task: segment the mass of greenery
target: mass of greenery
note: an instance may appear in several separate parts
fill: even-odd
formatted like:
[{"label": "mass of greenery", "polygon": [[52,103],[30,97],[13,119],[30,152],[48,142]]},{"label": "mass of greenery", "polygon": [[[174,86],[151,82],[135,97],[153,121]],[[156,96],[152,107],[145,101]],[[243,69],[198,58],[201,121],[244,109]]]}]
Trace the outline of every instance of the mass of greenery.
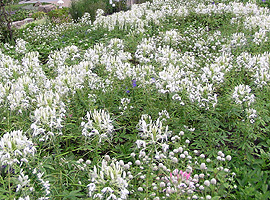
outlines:
[{"label": "mass of greenery", "polygon": [[[0,199],[20,200],[37,199],[170,199],[226,199],[247,200],[251,199],[266,200],[270,198],[270,65],[270,21],[269,0],[262,1],[202,0],[157,0],[134,5],[130,8],[116,10],[114,6],[123,1],[96,2],[95,18],[84,10],[80,13],[67,14],[85,8],[82,0],[76,5],[72,3],[71,8],[58,9],[48,14],[37,13],[33,16],[37,20],[13,31],[14,41],[4,41],[0,43]],[[112,6],[110,13],[105,7]]]}]

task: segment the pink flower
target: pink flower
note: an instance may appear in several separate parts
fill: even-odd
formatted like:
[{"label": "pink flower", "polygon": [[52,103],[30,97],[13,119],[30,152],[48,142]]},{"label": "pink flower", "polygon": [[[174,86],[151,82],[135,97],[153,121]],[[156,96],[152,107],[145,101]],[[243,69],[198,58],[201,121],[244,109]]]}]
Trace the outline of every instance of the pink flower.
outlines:
[{"label": "pink flower", "polygon": [[186,180],[188,180],[191,175],[191,171],[188,175],[186,172]]},{"label": "pink flower", "polygon": [[184,179],[188,180],[189,179],[191,175],[191,171],[190,173],[185,172],[184,173],[181,169],[179,173],[178,169],[176,169],[173,171],[173,175],[171,172],[170,175],[171,179],[174,174],[176,176],[178,181],[179,181],[180,177],[182,179]]}]

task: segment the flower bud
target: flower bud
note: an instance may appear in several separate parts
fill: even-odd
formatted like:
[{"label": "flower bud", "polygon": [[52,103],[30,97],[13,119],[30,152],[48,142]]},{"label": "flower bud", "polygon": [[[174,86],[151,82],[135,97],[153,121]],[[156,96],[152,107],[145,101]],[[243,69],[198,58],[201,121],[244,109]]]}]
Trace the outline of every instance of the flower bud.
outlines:
[{"label": "flower bud", "polygon": [[138,160],[136,160],[135,163],[137,165],[141,165],[141,162]]},{"label": "flower bud", "polygon": [[205,163],[201,163],[200,168],[201,170],[205,170],[206,168],[206,164]]},{"label": "flower bud", "polygon": [[217,181],[215,180],[217,179],[213,178],[211,180],[211,184],[215,185]]},{"label": "flower bud", "polygon": [[231,156],[229,155],[227,155],[226,158],[226,160],[230,161],[231,160]]},{"label": "flower bud", "polygon": [[208,186],[209,188],[210,184],[210,181],[206,180],[205,182],[204,180],[204,185]]}]

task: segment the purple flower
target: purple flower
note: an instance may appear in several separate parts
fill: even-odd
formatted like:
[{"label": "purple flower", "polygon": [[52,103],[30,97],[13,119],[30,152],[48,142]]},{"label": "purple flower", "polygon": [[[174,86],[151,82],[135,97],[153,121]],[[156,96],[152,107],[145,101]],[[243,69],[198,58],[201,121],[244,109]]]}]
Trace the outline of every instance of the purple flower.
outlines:
[{"label": "purple flower", "polygon": [[129,92],[128,87],[124,88],[126,89],[126,93],[130,93],[130,90]]},{"label": "purple flower", "polygon": [[132,80],[132,87],[136,87],[137,86],[136,81],[137,80]]}]

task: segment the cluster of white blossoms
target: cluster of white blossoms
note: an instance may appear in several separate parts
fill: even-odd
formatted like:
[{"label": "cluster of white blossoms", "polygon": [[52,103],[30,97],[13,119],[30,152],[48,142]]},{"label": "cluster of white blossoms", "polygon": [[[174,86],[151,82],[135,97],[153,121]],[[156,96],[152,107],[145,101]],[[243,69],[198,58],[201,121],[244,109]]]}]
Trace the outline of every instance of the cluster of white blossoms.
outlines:
[{"label": "cluster of white blossoms", "polygon": [[234,91],[232,97],[234,100],[236,104],[247,104],[245,105],[250,106],[254,101],[255,103],[255,95],[251,93],[251,88],[247,85],[239,84],[241,85],[236,86],[234,89]]},{"label": "cluster of white blossoms", "polygon": [[110,117],[109,113],[104,110],[94,110],[87,113],[85,117],[85,121],[82,122],[81,125],[83,127],[82,131],[82,135],[89,137],[97,136],[99,138],[99,142],[103,140],[103,139],[107,139],[111,137],[114,129],[113,122],[112,124],[113,120]]},{"label": "cluster of white blossoms", "polygon": [[[1,96],[6,97],[7,103],[11,110],[23,110],[30,107],[32,96],[37,93],[39,86],[40,80],[38,77],[42,76],[42,73],[38,74],[37,72],[40,72],[37,58],[39,53],[26,53],[22,60],[22,65],[17,61],[8,56],[3,55],[0,51],[1,62],[0,60],[0,71],[2,76],[1,79]],[[5,98],[2,99],[3,102]]]},{"label": "cluster of white blossoms", "polygon": [[41,135],[41,140],[46,140],[50,137],[48,136],[53,136],[56,134],[62,134],[61,131],[62,126],[63,128],[62,122],[66,112],[65,107],[65,105],[61,100],[60,96],[56,93],[51,90],[49,90],[42,93],[38,95],[37,95],[35,100],[37,108],[34,111],[32,118],[33,122],[31,126],[31,127],[33,131],[33,136],[37,136]]},{"label": "cluster of white blossoms", "polygon": [[166,18],[166,17],[175,16],[183,17],[188,15],[188,9],[184,6],[177,4],[172,1],[164,1],[156,0],[151,3],[149,2],[143,3],[139,5],[136,4],[132,5],[131,9],[125,12],[121,11],[108,16],[97,15],[96,19],[93,23],[93,29],[102,28],[106,28],[111,31],[117,28],[124,30],[129,30],[130,32],[134,32],[139,33],[144,32],[146,27],[151,23],[158,24]]},{"label": "cluster of white blossoms", "polygon": [[11,166],[14,164],[18,164],[22,165],[23,163],[27,163],[29,158],[33,157],[35,155],[36,149],[34,145],[31,140],[30,140],[24,135],[22,131],[18,130],[20,131],[13,131],[9,133],[5,133],[2,137],[0,141],[0,165],[7,165]]},{"label": "cluster of white blossoms", "polygon": [[[162,111],[159,118],[153,123],[150,116],[143,116],[138,125],[139,135],[137,135],[141,138],[136,141],[136,147],[137,147],[131,155],[134,160],[134,167],[132,164],[132,169],[138,169],[137,174],[133,173],[133,176],[139,177],[136,184],[139,184],[138,191],[141,192],[148,191],[152,199],[168,198],[199,199],[211,199],[211,190],[216,187],[216,188],[223,187],[223,181],[227,182],[232,188],[233,176],[235,175],[230,173],[230,169],[226,167],[228,165],[225,163],[231,160],[231,155],[226,155],[220,151],[216,153],[216,158],[209,158],[198,150],[190,151],[188,146],[191,142],[188,140],[183,140],[184,131],[180,131],[179,135],[167,130],[169,126],[165,126],[161,123],[164,119],[169,117],[167,111]],[[195,131],[193,129],[186,127],[187,131]],[[161,132],[166,132],[170,134],[164,134]],[[150,182],[152,184],[145,184]]]},{"label": "cluster of white blossoms", "polygon": [[[42,190],[39,189],[39,196],[44,196],[42,197],[37,198],[37,200],[46,200],[50,199],[49,196],[51,192],[50,189],[50,185],[49,181],[45,181],[44,178],[44,173],[38,172],[39,171],[35,168],[32,170],[31,170],[30,174],[27,175],[25,171],[22,168],[20,171],[17,178],[18,184],[17,182],[16,192],[21,194],[20,198],[17,200],[28,200],[32,199],[34,193],[37,189],[37,188],[41,186]],[[30,177],[31,175],[31,179]]]},{"label": "cluster of white blossoms", "polygon": [[268,37],[265,35],[269,32],[268,30],[260,29],[259,31],[254,34],[253,42],[258,45],[262,44],[263,43],[268,41]]},{"label": "cluster of white blossoms", "polygon": [[26,51],[26,46],[27,42],[20,38],[18,39],[16,39],[16,43],[15,48],[16,52],[21,53],[25,53]]},{"label": "cluster of white blossoms", "polygon": [[49,59],[47,63],[49,68],[56,68],[56,70],[61,70],[57,68],[64,65],[65,65],[66,60],[69,59],[73,60],[77,57],[80,57],[79,53],[78,55],[79,48],[73,45],[72,46],[68,46],[58,51],[56,51],[52,52],[49,56]]},{"label": "cluster of white blossoms", "polygon": [[156,50],[156,42],[154,38],[143,38],[139,45],[138,44],[137,49],[135,53],[135,57],[141,64],[148,63],[152,60],[154,59],[154,53]]},{"label": "cluster of white blossoms", "polygon": [[255,118],[257,118],[257,111],[255,109],[249,108],[247,109],[246,110],[248,120],[249,118],[250,123],[254,123],[255,122]]},{"label": "cluster of white blossoms", "polygon": [[269,70],[270,70],[269,66],[270,56],[269,52],[266,52],[262,54],[254,55],[250,54],[246,52],[241,53],[236,59],[237,63],[236,70],[240,71],[243,70],[247,71],[250,75],[251,76],[253,81],[257,87],[263,88],[263,87],[268,85],[270,79]]},{"label": "cluster of white blossoms", "polygon": [[[52,80],[46,80],[46,86],[54,89],[63,96],[78,89],[85,87],[84,81],[88,79],[90,88],[96,89],[108,87],[108,85],[113,84],[113,80],[103,80],[96,74],[92,73],[91,69],[101,66],[105,66],[109,75],[121,80],[130,78],[143,82],[142,86],[148,84],[155,83],[160,92],[165,93],[169,92],[177,95],[187,88],[188,93],[187,95],[190,100],[198,105],[207,109],[214,107],[217,103],[217,94],[215,94],[216,85],[223,82],[224,77],[231,67],[231,63],[227,63],[223,64],[223,58],[231,58],[230,49],[234,46],[244,45],[246,40],[243,34],[234,34],[226,39],[222,39],[217,31],[210,35],[206,28],[199,28],[195,29],[189,26],[185,32],[180,34],[178,30],[174,29],[148,39],[143,39],[137,47],[135,58],[140,64],[135,66],[128,61],[133,58],[129,53],[124,51],[124,45],[122,40],[118,39],[112,39],[107,45],[99,44],[85,51],[84,55],[80,57],[78,48],[74,46],[67,47],[59,51],[53,52],[49,57],[48,65],[52,67],[54,66],[57,77]],[[99,27],[105,20],[115,17],[117,26],[119,25],[118,21],[123,19],[122,15],[131,13],[137,27],[139,19],[141,22],[144,15],[149,20],[155,19],[157,24],[160,19],[160,11],[165,11],[166,16],[170,16],[170,12],[174,12],[179,11],[180,7],[169,1],[155,1],[152,3],[147,3],[140,5],[135,5],[130,11],[117,13],[111,16],[102,16],[102,12],[99,12],[94,28]],[[268,14],[265,10],[257,7],[252,4],[232,3],[227,5],[220,3],[207,6],[202,4],[186,4],[193,7],[199,15],[207,7],[207,13],[215,12],[213,13],[231,12],[237,15],[246,16],[258,16],[258,14]],[[20,89],[22,84],[20,82],[18,88],[12,93],[8,99],[13,100],[12,104],[14,108],[19,107],[26,109],[31,101],[26,92]],[[221,61],[213,64],[209,64],[200,71],[199,70],[198,60],[192,53],[203,58],[213,60],[221,58]],[[190,43],[190,49],[193,52],[187,52],[184,56],[179,50],[179,45],[184,47],[187,41]],[[211,55],[211,49],[217,49],[223,43],[227,43],[222,47],[220,55]],[[264,28],[254,38],[255,42],[260,42],[261,34],[266,33]],[[76,60],[82,60],[79,64],[70,66],[64,64]],[[34,85],[37,81],[26,79],[28,81],[24,85]],[[196,77],[189,76],[195,72],[199,72],[200,80]],[[172,74],[169,69],[175,69],[176,73]],[[36,91],[40,88],[33,88],[29,91]],[[187,63],[185,59],[193,61]],[[183,11],[184,15],[189,13]],[[86,15],[84,21],[88,20]],[[89,25],[89,30],[93,27]],[[148,10],[152,11],[146,14]],[[157,15],[155,18],[151,15]],[[159,73],[160,77],[156,79]],[[161,68],[163,71],[159,72]]]},{"label": "cluster of white blossoms", "polygon": [[[138,124],[138,130],[140,131],[139,135],[145,140],[149,141],[151,143],[155,143],[165,141],[167,141],[167,139],[171,133],[172,132],[168,131],[168,126],[163,126],[162,120],[158,119],[156,121],[152,121],[151,116],[146,114],[147,115],[142,115],[140,120]],[[139,147],[138,143],[137,141],[137,144]],[[162,118],[162,113],[161,116]]]},{"label": "cluster of white blossoms", "polygon": [[31,28],[26,28],[22,30],[22,34],[24,37],[23,39],[31,42],[37,44],[42,44],[36,48],[38,49],[42,49],[51,50],[50,46],[49,45],[50,43],[55,41],[58,42],[62,42],[60,38],[65,36],[66,32],[70,31],[77,30],[81,27],[86,25],[90,26],[91,25],[91,21],[89,16],[85,16],[78,22],[80,23],[74,23],[73,21],[64,23],[54,24],[54,25],[50,23],[42,23]]},{"label": "cluster of white blossoms", "polygon": [[130,99],[128,98],[122,98],[121,101],[121,106],[119,106],[119,109],[124,111],[128,109],[129,110],[133,108],[132,106],[129,106],[130,102]]},{"label": "cluster of white blossoms", "polygon": [[131,172],[126,172],[130,167],[131,163],[129,164],[124,164],[123,160],[119,161],[113,159],[111,160],[109,156],[105,156],[105,157],[102,161],[101,166],[94,166],[94,168],[91,172],[90,174],[91,180],[92,183],[88,184],[89,197],[93,198],[94,199],[110,199],[114,200],[119,199],[128,199],[129,192],[128,188],[130,179],[134,178],[133,177],[130,173]]},{"label": "cluster of white blossoms", "polygon": [[253,3],[232,2],[227,3],[229,4],[221,3],[214,3],[207,4],[199,3],[194,9],[197,14],[217,14],[232,13],[236,15],[236,17],[240,17],[253,15],[257,15],[270,12],[267,9],[260,7]]},{"label": "cluster of white blossoms", "polygon": [[231,44],[232,47],[241,47],[246,45],[247,44],[247,40],[245,36],[245,34],[240,32],[241,33],[235,33],[232,35]]}]

